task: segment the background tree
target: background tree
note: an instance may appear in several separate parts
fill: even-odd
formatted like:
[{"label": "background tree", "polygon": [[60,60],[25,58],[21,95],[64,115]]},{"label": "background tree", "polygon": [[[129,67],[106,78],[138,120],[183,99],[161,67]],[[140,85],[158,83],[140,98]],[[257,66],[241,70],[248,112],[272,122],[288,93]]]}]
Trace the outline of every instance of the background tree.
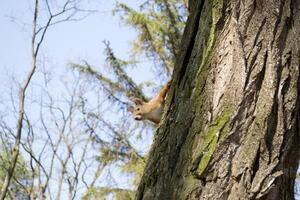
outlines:
[{"label": "background tree", "polygon": [[167,100],[165,120],[157,132],[141,182],[138,189],[137,199],[294,199],[294,182],[297,170],[299,155],[299,97],[300,87],[299,83],[300,51],[299,41],[300,27],[300,1],[238,1],[234,0],[214,1],[202,1],[190,0],[191,13],[188,19],[179,56],[175,66],[172,85]]},{"label": "background tree", "polygon": [[137,40],[133,41],[133,55],[137,55],[143,53],[149,58],[153,60],[153,64],[157,65],[157,70],[161,71],[165,70],[168,76],[170,76],[174,67],[174,62],[179,50],[179,45],[183,28],[185,24],[187,8],[187,3],[182,0],[173,0],[169,1],[163,0],[149,0],[141,4],[139,12],[136,10],[123,3],[117,3],[115,11],[116,13],[120,14],[121,18],[124,22],[138,31],[138,36]]}]

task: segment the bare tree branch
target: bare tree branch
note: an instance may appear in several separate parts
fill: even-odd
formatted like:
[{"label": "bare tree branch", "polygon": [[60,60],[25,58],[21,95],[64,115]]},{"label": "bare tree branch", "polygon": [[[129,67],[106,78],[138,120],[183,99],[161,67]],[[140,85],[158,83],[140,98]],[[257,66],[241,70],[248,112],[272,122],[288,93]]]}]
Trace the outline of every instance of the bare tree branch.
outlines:
[{"label": "bare tree branch", "polygon": [[[32,143],[34,139],[32,134],[32,127],[29,126],[30,124],[28,119],[25,115],[25,98],[27,89],[36,70],[37,66],[37,58],[40,51],[41,46],[45,40],[45,36],[50,26],[63,22],[68,21],[76,21],[85,18],[89,14],[95,11],[81,9],[76,6],[76,1],[70,0],[66,0],[63,6],[60,11],[54,13],[51,8],[48,0],[45,1],[46,6],[49,16],[44,26],[38,27],[39,0],[35,0],[34,7],[33,22],[32,26],[31,49],[31,57],[32,61],[31,68],[22,86],[20,86],[19,97],[19,104],[16,130],[15,139],[15,143],[13,147],[12,153],[11,160],[4,182],[1,189],[0,200],[4,200],[6,195],[8,194],[10,182],[14,172],[20,150],[20,145],[23,146],[25,151],[29,154],[30,158],[30,165],[32,172],[32,179],[35,179],[35,173],[36,169],[39,174],[40,168],[46,176],[46,182],[42,191],[44,194],[49,182],[51,176],[53,165],[53,159],[51,162],[51,170],[49,174],[40,161],[42,152],[39,157],[39,158],[33,153],[32,148]],[[26,122],[27,120],[28,132],[32,135],[28,135],[27,140],[28,144],[21,143],[21,139],[24,119]],[[52,145],[53,155],[58,157],[57,153],[57,142],[55,145],[52,141],[49,136],[45,144],[42,151],[47,147],[45,147],[48,142]],[[88,14],[76,19],[75,15],[79,12],[84,12]],[[54,109],[60,110],[60,108],[50,108],[50,111]],[[59,127],[58,123],[55,120],[56,127]],[[57,141],[59,144],[63,137]],[[37,169],[35,168],[34,163],[38,164],[37,165]],[[65,121],[69,120],[64,118],[64,122]],[[43,126],[46,125],[42,121]],[[62,127],[62,131],[64,131],[64,127]],[[51,135],[47,132],[48,136]]]},{"label": "bare tree branch", "polygon": [[6,175],[5,180],[1,189],[0,200],[4,200],[7,193],[11,178],[13,175],[16,164],[18,158],[20,145],[22,131],[24,114],[25,97],[25,93],[27,88],[34,73],[36,68],[36,55],[37,55],[35,51],[35,39],[36,25],[38,13],[38,0],[35,0],[35,8],[33,22],[33,34],[31,43],[32,49],[32,66],[30,71],[24,84],[23,88],[20,89],[19,104],[19,112],[17,126],[16,130],[17,130],[15,143],[14,148],[12,153],[12,157],[9,168]]}]

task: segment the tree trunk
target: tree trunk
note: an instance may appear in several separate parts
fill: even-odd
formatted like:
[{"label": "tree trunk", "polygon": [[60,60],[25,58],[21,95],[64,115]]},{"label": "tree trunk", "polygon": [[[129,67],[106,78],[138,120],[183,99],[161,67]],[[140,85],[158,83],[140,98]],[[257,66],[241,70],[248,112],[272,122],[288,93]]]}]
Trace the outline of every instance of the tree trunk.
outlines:
[{"label": "tree trunk", "polygon": [[215,200],[232,199],[294,199],[294,181],[298,165],[299,137],[299,108],[300,80],[299,76],[300,58],[300,0],[189,0],[190,13],[184,34],[178,59],[174,71],[172,84],[166,101],[164,119],[157,131],[146,168],[138,189],[136,198],[148,200],[159,199],[211,199]]}]

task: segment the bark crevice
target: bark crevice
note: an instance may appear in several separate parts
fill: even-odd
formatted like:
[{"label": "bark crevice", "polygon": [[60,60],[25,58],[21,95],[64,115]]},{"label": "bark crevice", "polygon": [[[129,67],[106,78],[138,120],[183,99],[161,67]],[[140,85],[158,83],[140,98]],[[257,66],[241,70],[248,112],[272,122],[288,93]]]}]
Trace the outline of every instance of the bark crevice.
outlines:
[{"label": "bark crevice", "polygon": [[300,21],[299,1],[251,0],[242,1],[228,0],[220,1],[190,1],[193,7],[182,44],[183,52],[178,59],[174,70],[173,81],[167,101],[165,121],[161,124],[152,147],[146,169],[139,187],[137,199],[204,199],[229,199],[233,200],[244,199],[279,199],[288,200],[293,199],[293,189],[299,156],[299,139],[300,49],[299,45]]}]

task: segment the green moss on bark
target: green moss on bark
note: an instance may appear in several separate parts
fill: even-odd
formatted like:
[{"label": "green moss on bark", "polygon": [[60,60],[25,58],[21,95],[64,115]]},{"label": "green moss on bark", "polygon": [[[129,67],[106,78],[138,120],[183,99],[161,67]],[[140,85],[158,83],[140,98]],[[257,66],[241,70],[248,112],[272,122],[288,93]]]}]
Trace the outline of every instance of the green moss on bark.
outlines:
[{"label": "green moss on bark", "polygon": [[224,133],[223,132],[224,128],[229,121],[231,117],[233,112],[231,111],[224,111],[221,116],[220,116],[210,125],[209,129],[205,135],[205,138],[201,147],[196,155],[192,165],[192,169],[194,176],[198,177],[202,177],[201,176],[206,169],[217,146],[220,135]]},{"label": "green moss on bark", "polygon": [[[212,10],[211,11],[211,16],[206,19],[211,21],[203,24],[211,24],[209,32],[205,44],[206,44],[201,57],[200,65],[197,76],[197,80],[194,92],[194,96],[196,97],[195,103],[199,105],[195,106],[201,109],[196,112],[200,114],[196,123],[200,123],[196,126],[204,128],[202,122],[205,122],[206,112],[203,106],[205,104],[207,96],[205,93],[199,94],[202,90],[206,83],[207,75],[209,73],[210,59],[216,42],[217,34],[217,24],[221,17],[222,16],[223,2],[222,0],[213,0],[210,5]],[[208,165],[212,155],[216,148],[221,132],[229,120],[232,115],[232,111],[224,111],[209,127],[208,133],[201,133],[204,137],[203,143],[198,151],[193,161],[192,168],[193,173],[196,177],[200,176],[205,170]]]}]

